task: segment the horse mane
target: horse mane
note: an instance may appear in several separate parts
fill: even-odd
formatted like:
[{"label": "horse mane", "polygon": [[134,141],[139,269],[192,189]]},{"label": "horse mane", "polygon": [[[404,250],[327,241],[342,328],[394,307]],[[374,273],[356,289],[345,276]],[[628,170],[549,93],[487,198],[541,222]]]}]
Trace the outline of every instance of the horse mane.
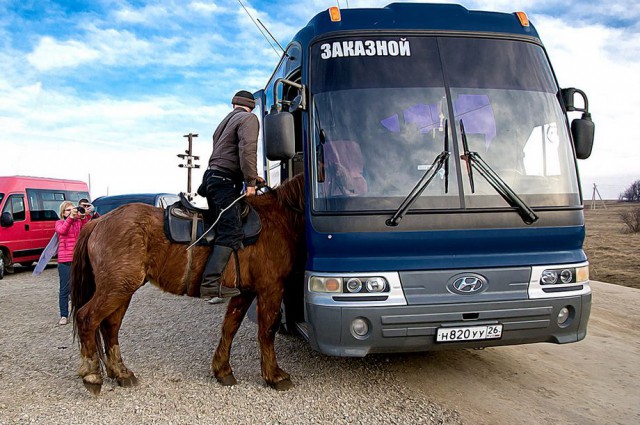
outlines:
[{"label": "horse mane", "polygon": [[[256,207],[265,208],[275,214],[280,216],[280,220],[289,221],[291,230],[297,235],[304,235],[305,213],[305,189],[304,178],[302,174],[299,174],[286,180],[281,184],[263,194],[249,199],[248,201]],[[264,213],[258,211],[261,215]]]},{"label": "horse mane", "polygon": [[282,207],[290,209],[303,216],[305,207],[304,184],[304,178],[303,174],[299,174],[287,180],[281,185],[277,187],[271,192],[275,195],[278,202]]}]

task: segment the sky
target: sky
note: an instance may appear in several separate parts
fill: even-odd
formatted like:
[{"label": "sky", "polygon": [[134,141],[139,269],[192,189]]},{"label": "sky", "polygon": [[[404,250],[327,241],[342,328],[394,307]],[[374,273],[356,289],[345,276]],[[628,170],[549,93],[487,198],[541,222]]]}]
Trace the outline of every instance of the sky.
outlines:
[{"label": "sky", "polygon": [[[194,133],[193,152],[204,166],[211,151],[211,134],[230,109],[230,98],[240,89],[255,91],[263,88],[280,58],[270,47],[237,0],[89,0],[65,1],[35,0],[0,0],[0,175],[24,175],[84,180],[89,183],[92,198],[109,194],[187,191],[187,173],[177,155],[187,149],[185,134]],[[469,9],[507,12],[526,11],[545,45],[561,87],[578,87],[587,93],[596,131],[592,157],[578,162],[585,202],[592,200],[594,183],[603,199],[616,199],[621,192],[640,177],[640,136],[631,127],[640,108],[640,3],[636,0],[615,0],[608,2],[585,0],[490,0],[458,2]],[[392,0],[313,0],[295,1],[273,0],[242,0],[252,17],[264,23],[283,47],[314,15],[338,4],[342,7],[384,7]],[[194,169],[192,187],[198,186],[203,170]]]}]

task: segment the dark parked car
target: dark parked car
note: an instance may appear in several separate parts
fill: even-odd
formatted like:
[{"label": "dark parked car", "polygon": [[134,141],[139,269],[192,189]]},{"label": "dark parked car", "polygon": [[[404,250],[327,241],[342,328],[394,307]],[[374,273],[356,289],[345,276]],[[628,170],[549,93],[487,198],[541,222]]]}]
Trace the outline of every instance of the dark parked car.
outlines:
[{"label": "dark parked car", "polygon": [[142,194],[128,194],[109,196],[103,196],[96,199],[92,202],[96,210],[101,216],[120,206],[125,204],[138,202],[156,206],[161,208],[165,208],[179,200],[179,196],[175,194],[165,193],[146,193]]}]

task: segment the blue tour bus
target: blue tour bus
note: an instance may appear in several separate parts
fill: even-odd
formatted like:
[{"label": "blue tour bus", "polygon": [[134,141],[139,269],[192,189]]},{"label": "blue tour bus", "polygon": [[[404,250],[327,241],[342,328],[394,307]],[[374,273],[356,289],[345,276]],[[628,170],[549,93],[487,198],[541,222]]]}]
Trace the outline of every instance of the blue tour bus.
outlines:
[{"label": "blue tour bus", "polygon": [[[301,333],[315,349],[332,356],[363,356],[372,353],[468,348],[541,342],[568,343],[585,338],[591,303],[587,258],[582,248],[585,232],[582,195],[575,161],[590,156],[594,131],[585,94],[577,89],[560,89],[542,43],[526,15],[472,11],[458,5],[394,3],[379,9],[330,9],[317,15],[293,37],[265,89],[255,93],[262,130],[258,148],[269,184],[303,172],[306,184],[306,270],[293,274],[286,286],[282,320],[285,331]],[[566,112],[579,111],[583,114],[570,123]]]}]

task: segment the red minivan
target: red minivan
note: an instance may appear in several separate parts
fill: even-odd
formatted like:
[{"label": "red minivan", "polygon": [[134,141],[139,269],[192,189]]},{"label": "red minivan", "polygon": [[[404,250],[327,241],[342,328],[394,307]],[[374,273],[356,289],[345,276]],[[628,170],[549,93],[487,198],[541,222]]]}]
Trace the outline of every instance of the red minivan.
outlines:
[{"label": "red minivan", "polygon": [[33,262],[38,260],[42,252],[54,234],[55,221],[59,219],[58,214],[60,204],[66,200],[76,203],[83,198],[89,199],[89,192],[87,184],[81,181],[21,176],[0,177],[0,280],[6,272],[12,272],[13,265],[17,263],[29,267]]}]

